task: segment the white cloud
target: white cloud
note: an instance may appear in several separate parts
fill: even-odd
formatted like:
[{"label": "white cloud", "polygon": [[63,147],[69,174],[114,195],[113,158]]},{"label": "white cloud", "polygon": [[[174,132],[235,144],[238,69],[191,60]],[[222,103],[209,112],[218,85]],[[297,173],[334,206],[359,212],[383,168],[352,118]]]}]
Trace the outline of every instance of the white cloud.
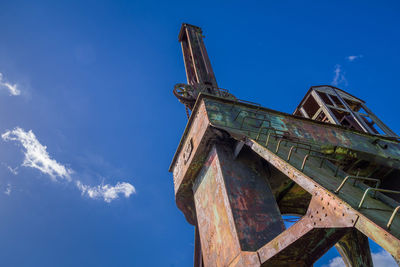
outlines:
[{"label": "white cloud", "polygon": [[[73,170],[66,167],[50,157],[47,151],[47,147],[41,144],[31,130],[27,132],[18,127],[13,130],[6,132],[0,136],[6,141],[19,141],[25,150],[24,153],[25,157],[22,166],[34,168],[39,170],[43,173],[49,175],[53,181],[58,181],[57,176],[71,183],[72,179],[71,175],[75,172]],[[122,195],[127,198],[136,192],[135,187],[129,183],[123,182],[118,182],[114,187],[108,184],[104,185],[92,186],[84,185],[81,181],[76,180],[76,185],[83,195],[85,194],[94,199],[102,198],[106,202],[110,202],[113,200],[117,199]],[[17,168],[12,168],[6,165],[12,173],[17,174]],[[11,191],[11,187],[4,193],[9,194]]]},{"label": "white cloud", "polygon": [[344,75],[345,74],[342,70],[342,69],[341,65],[337,64],[335,67],[334,74],[335,74],[333,79],[331,83],[331,84],[335,86],[339,86],[341,84],[347,85],[347,81]]},{"label": "white cloud", "polygon": [[11,184],[8,183],[6,190],[4,193],[7,195],[10,195],[11,193]]},{"label": "white cloud", "polygon": [[[385,250],[381,250],[381,251],[376,253],[372,253],[372,258],[374,267],[375,266],[395,267],[399,267],[391,255],[386,251]],[[340,257],[336,257],[332,259],[331,259],[328,264],[323,266],[324,267],[345,267],[345,265],[342,258]]]},{"label": "white cloud", "polygon": [[77,181],[76,186],[81,190],[82,194],[87,194],[91,199],[103,198],[105,202],[110,202],[115,199],[119,199],[119,194],[122,194],[127,198],[132,194],[136,193],[135,187],[129,183],[123,182],[122,183],[118,182],[115,186],[112,186],[108,184],[104,185],[100,185],[92,187],[83,184],[79,181]]},{"label": "white cloud", "polygon": [[331,259],[328,264],[329,265],[325,265],[322,267],[345,267],[345,264],[342,258],[340,257],[336,257],[332,259]]},{"label": "white cloud", "polygon": [[399,267],[398,266],[394,259],[387,251],[383,250],[379,251],[381,252],[376,253],[372,253],[372,258],[374,266],[397,267]]},{"label": "white cloud", "polygon": [[363,57],[363,55],[352,55],[345,58],[347,59],[347,60],[351,62],[356,61],[354,60],[359,59]]},{"label": "white cloud", "polygon": [[20,93],[22,92],[18,89],[18,85],[16,84],[12,84],[8,82],[7,82],[3,79],[3,75],[4,74],[0,73],[0,88],[5,89],[9,91],[10,95],[15,96],[22,94]]},{"label": "white cloud", "polygon": [[12,174],[17,175],[18,173],[18,167],[12,168],[11,166],[7,166],[8,169]]},{"label": "white cloud", "polygon": [[73,171],[60,164],[55,160],[51,159],[47,151],[47,147],[42,145],[31,130],[27,132],[22,129],[18,127],[13,130],[5,132],[2,136],[3,140],[7,141],[11,140],[20,142],[25,149],[24,153],[25,157],[22,166],[28,167],[35,168],[41,171],[41,172],[50,176],[52,180],[57,180],[57,177],[59,177],[70,181],[71,179],[70,175]]},{"label": "white cloud", "polygon": [[5,163],[4,162],[0,163],[9,170],[12,174],[17,175],[18,173],[18,166],[14,168],[13,168]]}]

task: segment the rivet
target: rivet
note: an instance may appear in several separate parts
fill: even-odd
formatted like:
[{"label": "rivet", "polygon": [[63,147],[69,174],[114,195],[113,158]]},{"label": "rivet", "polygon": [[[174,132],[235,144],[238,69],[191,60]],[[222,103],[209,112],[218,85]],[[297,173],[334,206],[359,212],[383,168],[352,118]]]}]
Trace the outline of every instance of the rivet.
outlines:
[{"label": "rivet", "polygon": [[327,214],[325,214],[325,217],[327,217]]},{"label": "rivet", "polygon": [[343,216],[346,214],[342,213],[342,217]]},{"label": "rivet", "polygon": [[322,209],[325,209],[325,207],[322,207]]}]

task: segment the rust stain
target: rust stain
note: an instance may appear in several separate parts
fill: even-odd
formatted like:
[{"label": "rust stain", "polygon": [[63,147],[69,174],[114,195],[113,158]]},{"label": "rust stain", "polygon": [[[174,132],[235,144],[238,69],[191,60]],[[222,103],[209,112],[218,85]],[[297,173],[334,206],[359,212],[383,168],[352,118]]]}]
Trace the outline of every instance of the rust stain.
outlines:
[{"label": "rust stain", "polygon": [[219,165],[216,149],[213,148],[207,160],[208,164],[204,166],[200,172],[193,189],[197,215],[197,221],[199,229],[204,262],[206,266],[227,266],[240,252],[240,246],[235,234],[235,230],[232,223],[233,218],[229,208],[226,204],[226,193],[224,189],[222,174]]}]

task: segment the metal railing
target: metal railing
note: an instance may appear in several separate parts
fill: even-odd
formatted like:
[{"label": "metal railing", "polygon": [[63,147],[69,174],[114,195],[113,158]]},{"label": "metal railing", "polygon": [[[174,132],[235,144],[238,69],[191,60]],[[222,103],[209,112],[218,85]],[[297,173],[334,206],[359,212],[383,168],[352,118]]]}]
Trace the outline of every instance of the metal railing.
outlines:
[{"label": "metal railing", "polygon": [[387,229],[390,230],[391,224],[392,224],[395,217],[395,216],[399,210],[400,208],[400,206],[397,206],[394,210],[387,224]]},{"label": "metal railing", "polygon": [[[313,149],[314,144],[312,144],[299,143],[294,146],[291,146],[291,147],[288,154],[287,161],[290,162],[291,157],[293,153],[293,150],[296,154],[298,149],[307,150],[309,154],[310,153],[312,152],[319,153],[324,153],[319,150],[317,150]],[[302,147],[299,145],[302,145],[306,147]],[[318,146],[317,144],[314,145]],[[295,143],[294,141],[293,143]]]},{"label": "metal railing", "polygon": [[[325,161],[336,162],[336,168],[334,174],[335,178],[337,176],[339,169],[344,161],[329,157],[321,150],[321,145],[311,142],[308,140],[293,136],[287,131],[278,129],[272,126],[272,124],[265,114],[258,113],[258,109],[257,112],[242,110],[236,115],[235,120],[244,112],[253,114],[253,116],[247,115],[243,117],[240,126],[240,130],[244,130],[256,134],[255,141],[259,141],[263,135],[267,136],[265,143],[265,147],[268,147],[271,137],[278,141],[275,150],[275,154],[278,154],[282,143],[285,143],[285,147],[288,143],[295,144],[290,147],[286,161],[290,162],[293,153],[297,153],[298,149],[307,151],[307,153],[304,157],[301,167],[301,171],[303,172],[308,161],[312,157],[321,159],[319,168],[322,168]],[[376,178],[355,176],[347,175],[333,193],[338,194],[340,191],[349,180],[354,180],[354,186],[356,181],[356,180],[376,182],[375,187],[370,187],[365,190],[357,209],[363,208],[363,205],[369,192],[373,191],[374,193],[372,197],[376,197],[376,192],[400,194],[400,191],[397,191],[385,189],[380,189],[381,180]],[[260,126],[253,126],[253,128],[258,128],[258,131],[248,129],[244,129],[247,120],[251,120],[252,119],[260,122]],[[396,216],[399,212],[400,206],[397,206],[393,211],[386,226],[389,231]],[[261,115],[264,118],[256,118]],[[349,155],[350,151],[349,149],[346,155]],[[265,122],[268,126],[263,126]],[[332,154],[336,154],[336,150]]]},{"label": "metal railing", "polygon": [[357,209],[361,209],[362,206],[368,193],[371,191],[376,191],[385,193],[389,193],[400,194],[400,191],[390,190],[386,189],[372,188],[370,187],[366,189],[360,202],[357,208]]},{"label": "metal railing", "polygon": [[[255,141],[259,141],[263,135],[267,136],[264,146],[268,148],[271,138],[278,140],[275,150],[275,154],[279,153],[280,148],[282,143],[285,143],[285,147],[289,143],[295,144],[290,147],[286,161],[290,162],[293,153],[297,153],[298,149],[307,151],[307,153],[304,157],[300,170],[303,172],[309,159],[313,157],[321,159],[319,168],[322,168],[325,161],[336,162],[336,168],[334,174],[335,178],[337,176],[339,169],[344,161],[325,156],[328,153],[324,153],[321,149],[321,145],[312,142],[308,140],[293,136],[287,131],[278,129],[272,126],[271,121],[267,119],[266,114],[258,113],[258,109],[255,111],[243,110],[239,111],[234,120],[236,121],[242,113],[246,112],[252,114],[244,116],[241,122],[240,128],[234,128],[256,134]],[[400,194],[400,191],[397,191],[385,189],[380,189],[381,180],[376,178],[355,176],[347,175],[333,193],[338,194],[340,191],[349,180],[354,180],[354,184],[358,180],[376,182],[375,187],[370,187],[365,190],[357,209],[365,208],[363,205],[369,192],[373,191],[374,193],[372,197],[376,197],[376,192]],[[393,211],[386,226],[389,231],[396,216],[399,212],[400,206],[397,206]],[[254,120],[259,121],[260,126],[255,126],[249,125],[253,128],[258,128],[258,132],[253,129],[245,129],[246,123],[249,120]],[[261,116],[264,118],[259,118],[256,116]],[[263,126],[266,122],[267,126]],[[332,154],[336,154],[336,150]],[[347,156],[350,152],[350,149],[347,154]]]},{"label": "metal railing", "polygon": [[322,159],[321,160],[321,162],[319,168],[322,168],[323,164],[325,161],[326,160],[331,161],[335,161],[333,162],[339,163],[336,167],[336,168],[334,176],[336,177],[338,173],[339,167],[341,166],[342,162],[342,161],[331,158],[325,156],[321,156],[317,155],[308,154],[304,156],[303,162],[301,167],[301,171],[303,172],[306,164],[309,158],[313,157]]},{"label": "metal railing", "polygon": [[339,186],[334,192],[336,194],[338,194],[341,189],[342,189],[345,184],[349,179],[358,180],[375,181],[376,183],[375,188],[378,188],[381,182],[381,180],[379,179],[366,177],[352,176],[348,175],[350,176],[346,176],[345,178]]}]

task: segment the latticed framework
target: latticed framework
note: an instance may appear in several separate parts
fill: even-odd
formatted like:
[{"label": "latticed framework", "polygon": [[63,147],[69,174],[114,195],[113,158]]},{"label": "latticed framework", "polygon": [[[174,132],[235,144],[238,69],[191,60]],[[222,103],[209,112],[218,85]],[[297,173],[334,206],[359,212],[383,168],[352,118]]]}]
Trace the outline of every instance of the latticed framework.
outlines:
[{"label": "latticed framework", "polygon": [[[221,96],[204,45],[200,28],[184,23],[179,36],[182,46],[190,93],[184,96],[191,96],[194,104],[185,104],[192,111],[186,128],[170,168],[173,173],[176,202],[190,224],[194,225],[196,230],[194,266],[310,266],[330,248],[336,245],[347,266],[373,266],[367,236],[384,248],[399,262],[400,256],[400,220],[399,216],[400,184],[398,180],[400,169],[400,145],[396,135],[365,106],[365,102],[339,89],[329,86],[312,87],[293,115],[283,113],[238,99],[229,94]],[[291,228],[285,229],[282,217],[285,213],[302,217]],[[199,91],[195,88],[209,88]]]}]

